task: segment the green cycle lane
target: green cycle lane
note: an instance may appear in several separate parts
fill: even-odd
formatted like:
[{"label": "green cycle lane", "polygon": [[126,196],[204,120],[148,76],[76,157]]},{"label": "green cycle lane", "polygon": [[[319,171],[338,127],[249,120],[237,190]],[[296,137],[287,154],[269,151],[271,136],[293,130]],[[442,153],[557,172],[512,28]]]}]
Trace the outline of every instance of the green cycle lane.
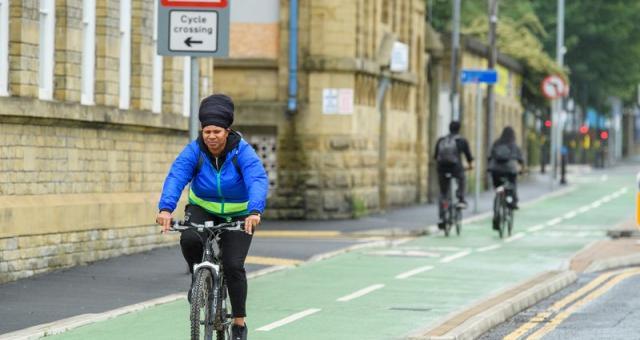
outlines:
[{"label": "green cycle lane", "polygon": [[[542,272],[561,268],[572,255],[593,241],[605,238],[605,232],[630,216],[634,208],[635,187],[634,176],[630,174],[610,175],[605,182],[598,176],[586,177],[594,179],[560,196],[552,197],[524,206],[515,215],[514,237],[502,241],[491,228],[489,218],[463,225],[462,236],[445,238],[441,235],[422,237],[395,246],[363,249],[256,278],[249,282],[248,321],[250,339],[397,339],[436,322],[449,314]],[[55,339],[186,339],[188,334],[188,305],[185,299],[81,327],[50,338]]]}]

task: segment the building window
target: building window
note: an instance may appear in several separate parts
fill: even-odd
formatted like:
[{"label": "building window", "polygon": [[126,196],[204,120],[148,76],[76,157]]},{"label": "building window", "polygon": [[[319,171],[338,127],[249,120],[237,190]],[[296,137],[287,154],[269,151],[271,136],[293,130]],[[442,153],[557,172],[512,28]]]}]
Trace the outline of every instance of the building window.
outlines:
[{"label": "building window", "polygon": [[9,33],[8,35],[9,27],[9,0],[0,0],[0,96],[9,96],[8,86],[9,80],[8,74],[9,72]]},{"label": "building window", "polygon": [[54,66],[55,16],[55,0],[41,0],[39,9],[40,13],[39,48],[39,98],[45,100],[50,100],[53,98]]},{"label": "building window", "polygon": [[154,0],[154,13],[153,36],[154,47],[153,51],[154,55],[153,65],[152,86],[152,112],[156,113],[160,113],[162,109],[162,102],[163,80],[163,57],[157,54],[157,39],[158,23],[157,19],[158,13],[158,2]]},{"label": "building window", "polygon": [[131,0],[122,0],[120,3],[120,60],[119,83],[119,109],[128,109],[130,104],[130,76],[131,46]]},{"label": "building window", "polygon": [[82,64],[82,79],[81,104],[88,105],[93,105],[94,103],[95,57],[95,28],[96,24],[95,7],[95,0],[83,0],[83,12],[82,16],[83,30]]},{"label": "building window", "polygon": [[186,56],[188,57],[184,57],[183,68],[183,116],[190,117],[190,109],[191,105],[190,100],[191,100],[190,96],[191,88],[191,73],[190,66],[191,64],[190,57]]}]

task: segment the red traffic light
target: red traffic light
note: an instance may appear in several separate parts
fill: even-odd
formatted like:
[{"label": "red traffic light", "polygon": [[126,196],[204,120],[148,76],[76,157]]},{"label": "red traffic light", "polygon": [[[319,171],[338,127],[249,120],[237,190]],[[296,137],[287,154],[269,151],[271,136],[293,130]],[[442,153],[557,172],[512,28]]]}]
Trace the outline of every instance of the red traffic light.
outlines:
[{"label": "red traffic light", "polygon": [[606,131],[602,131],[600,134],[600,138],[603,140],[607,140],[609,136],[608,132]]},{"label": "red traffic light", "polygon": [[579,128],[579,132],[582,134],[587,134],[589,130],[588,126],[584,125],[583,125]]},{"label": "red traffic light", "polygon": [[545,120],[544,124],[545,126],[545,127],[549,128],[553,125],[552,124],[551,120]]}]

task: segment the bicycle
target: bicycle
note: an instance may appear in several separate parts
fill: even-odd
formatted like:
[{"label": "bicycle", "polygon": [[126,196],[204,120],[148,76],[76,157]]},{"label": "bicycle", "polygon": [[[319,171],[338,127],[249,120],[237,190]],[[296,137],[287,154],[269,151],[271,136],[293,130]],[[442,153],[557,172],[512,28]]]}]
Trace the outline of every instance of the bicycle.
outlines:
[{"label": "bicycle", "polygon": [[493,222],[495,226],[497,220],[497,228],[495,228],[498,231],[500,239],[504,237],[505,229],[509,237],[511,236],[514,222],[513,209],[513,205],[514,200],[513,193],[513,184],[505,177],[501,177],[500,179],[503,184],[496,188],[496,195],[494,199],[494,218]]},{"label": "bicycle", "polygon": [[233,321],[232,315],[228,313],[228,293],[221,258],[221,251],[215,251],[214,244],[218,244],[220,233],[228,231],[244,231],[244,221],[231,222],[214,225],[213,221],[207,221],[203,224],[197,224],[189,222],[177,221],[172,224],[170,230],[182,232],[189,230],[195,230],[199,232],[206,231],[208,235],[204,245],[202,261],[194,266],[192,280],[192,286],[190,290],[190,314],[191,340],[199,339],[212,340],[215,329],[217,340],[226,340],[231,338],[231,325]]},{"label": "bicycle", "polygon": [[447,178],[448,184],[448,188],[446,196],[440,203],[444,212],[443,220],[444,226],[444,233],[447,238],[450,234],[452,227],[455,226],[456,231],[456,235],[460,235],[461,230],[462,214],[462,209],[459,204],[459,202],[454,202],[453,198],[457,183],[451,172],[445,172],[445,178]]}]

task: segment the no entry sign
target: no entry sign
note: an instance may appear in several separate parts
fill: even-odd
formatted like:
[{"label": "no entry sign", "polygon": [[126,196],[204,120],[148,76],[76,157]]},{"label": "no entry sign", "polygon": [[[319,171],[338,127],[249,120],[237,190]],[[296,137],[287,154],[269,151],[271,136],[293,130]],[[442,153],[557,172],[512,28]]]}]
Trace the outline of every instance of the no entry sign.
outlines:
[{"label": "no entry sign", "polygon": [[158,55],[177,56],[228,57],[229,33],[229,9],[228,0],[159,0],[160,4],[158,11],[158,38],[157,51]]},{"label": "no entry sign", "polygon": [[556,75],[550,75],[545,78],[542,82],[541,86],[542,92],[545,97],[549,99],[557,99],[569,95],[569,87],[565,81],[560,77]]}]

